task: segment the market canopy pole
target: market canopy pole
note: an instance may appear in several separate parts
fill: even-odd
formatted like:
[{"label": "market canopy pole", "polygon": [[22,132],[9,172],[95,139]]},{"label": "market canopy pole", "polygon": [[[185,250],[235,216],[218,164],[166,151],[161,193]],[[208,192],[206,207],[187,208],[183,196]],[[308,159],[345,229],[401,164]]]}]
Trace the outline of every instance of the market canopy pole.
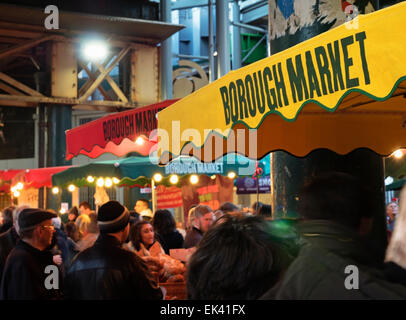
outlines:
[{"label": "market canopy pole", "polygon": [[[357,149],[349,154],[342,156],[328,150],[317,150],[312,152],[304,158],[298,158],[282,151],[273,153],[271,165],[272,175],[271,184],[275,187],[272,196],[272,206],[276,217],[298,217],[297,207],[300,200],[298,196],[300,189],[317,174],[329,171],[338,171],[350,173],[358,178],[372,190],[374,196],[370,199],[359,199],[359,201],[373,201],[371,208],[375,208],[373,227],[371,237],[382,246],[380,248],[382,257],[387,243],[386,232],[383,161],[380,156],[369,150]],[[320,7],[301,15],[293,10],[288,18],[295,21],[313,20],[312,27],[298,28],[294,35],[286,34],[282,36],[276,36],[275,31],[278,27],[278,19],[270,21],[271,26],[269,36],[272,40],[271,45],[272,54],[282,51],[295,44],[317,35],[332,27],[331,23],[322,24],[317,20],[324,8]],[[349,69],[351,65],[353,78],[356,62],[349,59],[344,50],[342,56],[346,65],[344,70],[346,74],[342,84],[352,82],[355,87],[355,78],[350,79]],[[285,11],[291,1],[283,0],[276,5],[274,1],[269,1],[270,10],[278,11],[285,17],[290,14]],[[361,59],[359,66],[363,69],[357,81],[370,85],[370,75],[367,70],[366,59]],[[343,16],[345,9],[339,7],[334,10],[324,11],[326,21],[333,21],[335,17]],[[365,40],[368,35],[357,30],[355,23],[362,23],[355,17],[353,32],[355,36],[351,44],[355,44],[361,37]],[[369,65],[378,63],[379,56],[374,56]],[[301,5],[306,6],[305,1],[309,7],[315,1],[305,0]],[[367,51],[370,46],[363,42],[362,49]],[[349,41],[348,37],[341,40],[342,45]],[[300,56],[307,56],[311,51],[307,51]],[[299,61],[295,59],[297,68]],[[315,14],[313,19],[309,14]]]}]

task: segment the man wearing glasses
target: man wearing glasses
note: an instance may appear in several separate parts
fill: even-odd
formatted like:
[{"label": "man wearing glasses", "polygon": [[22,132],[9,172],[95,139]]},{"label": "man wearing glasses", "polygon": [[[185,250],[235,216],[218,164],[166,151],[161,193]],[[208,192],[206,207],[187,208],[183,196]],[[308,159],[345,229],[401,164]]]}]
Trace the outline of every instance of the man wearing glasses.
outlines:
[{"label": "man wearing glasses", "polygon": [[57,270],[54,264],[52,254],[48,249],[51,244],[53,235],[55,231],[51,219],[56,217],[56,214],[41,209],[29,208],[25,208],[20,214],[18,218],[19,229],[21,239],[10,253],[8,257],[1,282],[0,297],[1,300],[22,300],[45,299],[57,299],[59,296],[59,273],[54,279],[54,286],[47,285],[47,278],[51,272]]}]

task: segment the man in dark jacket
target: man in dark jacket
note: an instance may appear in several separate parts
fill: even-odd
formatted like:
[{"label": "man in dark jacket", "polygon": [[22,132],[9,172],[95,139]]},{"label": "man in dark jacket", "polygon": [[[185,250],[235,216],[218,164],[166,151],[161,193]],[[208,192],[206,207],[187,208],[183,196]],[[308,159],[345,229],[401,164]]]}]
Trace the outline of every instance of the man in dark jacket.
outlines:
[{"label": "man in dark jacket", "polygon": [[373,248],[367,246],[361,236],[368,230],[365,226],[370,225],[371,210],[368,206],[369,193],[357,179],[344,173],[330,173],[318,177],[303,189],[300,195],[299,211],[303,218],[298,224],[298,230],[302,239],[302,244],[297,258],[289,267],[280,283],[265,294],[261,299],[406,299],[406,287],[387,281],[382,271],[378,268],[381,264],[374,253]]},{"label": "man in dark jacket", "polygon": [[78,254],[72,262],[71,266],[68,270],[65,285],[65,294],[68,299],[91,300],[130,299],[162,299],[163,295],[161,289],[157,287],[150,277],[147,266],[143,262],[136,254],[122,248],[122,244],[128,239],[130,214],[126,208],[116,201],[110,201],[101,206],[98,212],[98,223],[100,234],[94,245]]},{"label": "man in dark jacket", "polygon": [[51,244],[54,231],[51,219],[57,215],[40,209],[28,208],[21,212],[18,219],[19,231],[22,240],[17,243],[16,247],[12,250],[8,256],[1,283],[0,296],[0,300],[22,300],[45,299],[56,299],[60,297],[59,292],[59,284],[62,279],[59,279],[58,268],[54,265],[52,254],[47,249]]},{"label": "man in dark jacket", "polygon": [[199,205],[194,208],[194,220],[191,229],[187,232],[184,243],[184,248],[188,249],[189,248],[197,246],[200,241],[203,237],[204,233],[208,231],[213,224],[215,220],[214,214],[212,210],[209,206],[205,205]]}]

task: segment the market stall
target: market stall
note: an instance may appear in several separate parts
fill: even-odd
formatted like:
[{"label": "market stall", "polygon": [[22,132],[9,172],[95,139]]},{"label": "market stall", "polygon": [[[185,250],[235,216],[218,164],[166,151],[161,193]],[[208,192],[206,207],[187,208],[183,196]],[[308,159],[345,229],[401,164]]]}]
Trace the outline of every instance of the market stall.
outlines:
[{"label": "market stall", "polygon": [[124,156],[130,152],[135,152],[143,156],[148,155],[151,149],[157,142],[149,139],[152,131],[157,128],[156,117],[156,113],[177,101],[175,98],[174,100],[168,100],[155,104],[122,112],[114,113],[66,131],[66,159],[69,160],[81,154],[91,158],[96,158],[105,153],[111,153],[120,157]]},{"label": "market stall", "polygon": [[406,145],[405,99],[406,91],[406,65],[404,61],[406,49],[406,34],[403,26],[406,19],[406,4],[405,2],[365,15],[360,15],[353,20],[281,52],[232,72],[175,103],[158,114],[158,126],[160,130],[159,153],[161,163],[166,163],[173,158],[184,154],[193,155],[205,162],[209,162],[229,152],[236,152],[254,159],[260,159],[270,152],[281,150],[302,158],[315,149],[328,149],[339,154],[346,154],[358,148],[367,148],[385,156]]}]

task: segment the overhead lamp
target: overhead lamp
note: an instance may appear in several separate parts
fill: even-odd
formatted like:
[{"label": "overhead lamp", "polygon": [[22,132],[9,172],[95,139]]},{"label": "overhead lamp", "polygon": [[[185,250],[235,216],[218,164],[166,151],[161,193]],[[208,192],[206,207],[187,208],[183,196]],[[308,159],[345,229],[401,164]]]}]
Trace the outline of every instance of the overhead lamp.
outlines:
[{"label": "overhead lamp", "polygon": [[102,178],[98,178],[100,179],[97,179],[96,183],[98,187],[103,187],[104,185],[104,179]]},{"label": "overhead lamp", "polygon": [[227,178],[234,179],[236,176],[235,172],[229,172],[227,176],[229,177]]},{"label": "overhead lamp", "polygon": [[111,187],[113,184],[113,183],[112,179],[108,178],[106,178],[104,184],[107,188]]},{"label": "overhead lamp", "polygon": [[160,173],[156,173],[153,177],[154,181],[158,182],[162,181],[162,177],[163,178],[161,174]]},{"label": "overhead lamp", "polygon": [[87,178],[87,180],[89,183],[93,183],[95,179],[94,178],[94,177],[89,175]]},{"label": "overhead lamp", "polygon": [[92,40],[85,40],[87,41],[82,44],[82,50],[84,57],[87,61],[94,62],[102,62],[107,57],[108,53],[108,47],[105,41],[97,39],[98,40],[94,39]]},{"label": "overhead lamp", "polygon": [[68,190],[71,192],[74,192],[76,188],[73,184],[72,184],[68,186]]},{"label": "overhead lamp", "polygon": [[170,178],[170,182],[173,184],[177,184],[179,180],[179,177],[176,175],[172,175]]},{"label": "overhead lamp", "polygon": [[58,194],[59,192],[59,188],[57,187],[53,187],[52,190],[53,195],[54,194]]},{"label": "overhead lamp", "polygon": [[197,184],[199,180],[198,176],[196,175],[192,175],[191,174],[190,179],[191,184]]}]

